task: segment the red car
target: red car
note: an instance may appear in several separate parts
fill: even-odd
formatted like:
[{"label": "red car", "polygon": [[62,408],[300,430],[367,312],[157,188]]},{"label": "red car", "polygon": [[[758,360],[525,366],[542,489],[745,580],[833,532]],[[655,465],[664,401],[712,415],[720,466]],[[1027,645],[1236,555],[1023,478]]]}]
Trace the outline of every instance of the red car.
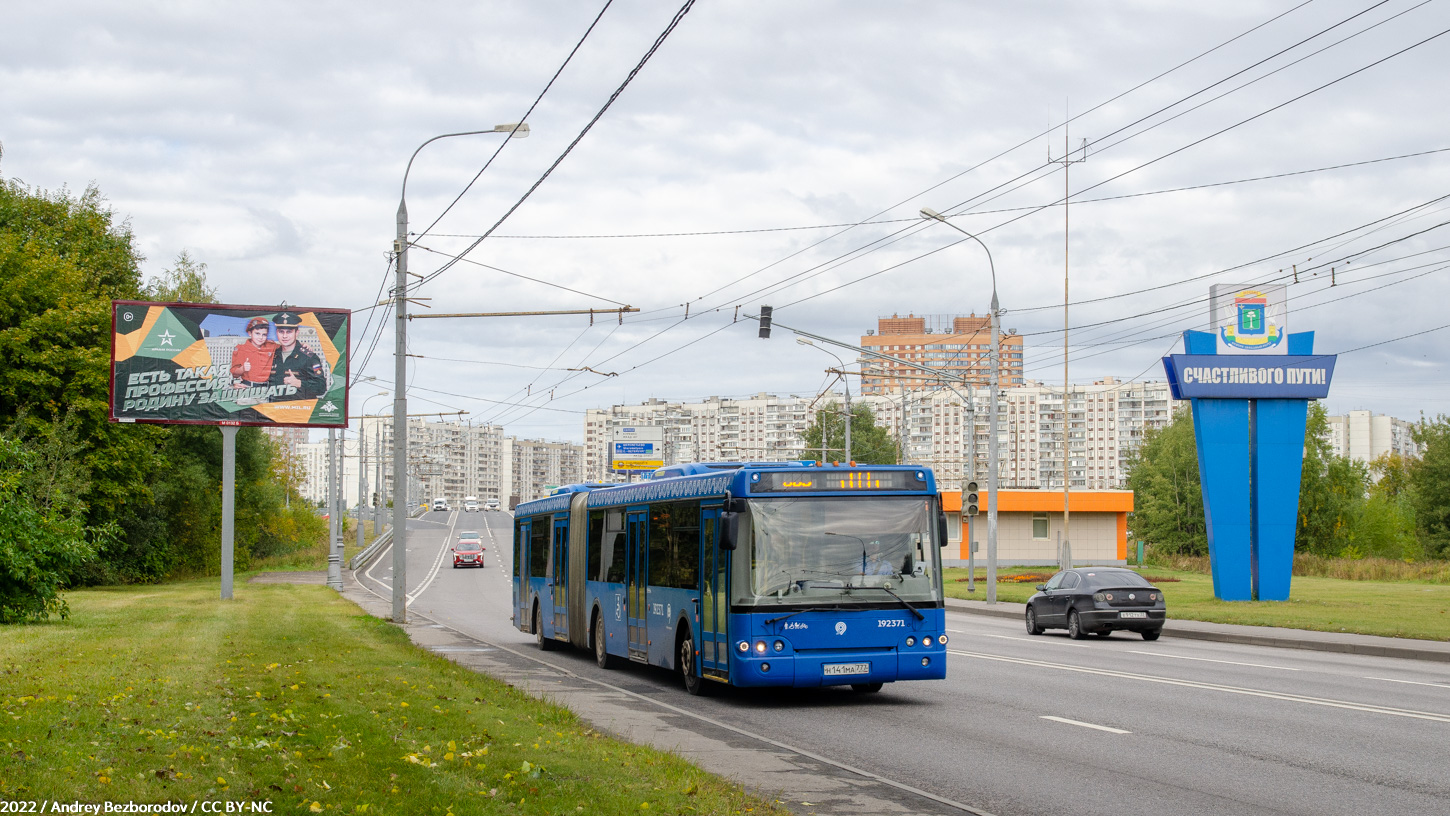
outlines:
[{"label": "red car", "polygon": [[478,532],[461,532],[452,550],[454,560],[453,567],[457,568],[467,566],[484,567],[484,549]]}]

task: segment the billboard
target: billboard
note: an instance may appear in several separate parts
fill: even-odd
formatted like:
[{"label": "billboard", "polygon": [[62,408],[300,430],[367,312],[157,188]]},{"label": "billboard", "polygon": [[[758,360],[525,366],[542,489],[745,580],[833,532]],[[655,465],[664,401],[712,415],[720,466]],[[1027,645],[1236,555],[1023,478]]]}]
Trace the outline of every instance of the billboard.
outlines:
[{"label": "billboard", "polygon": [[1210,330],[1217,338],[1217,353],[1221,355],[1248,354],[1287,354],[1287,286],[1281,284],[1258,286],[1220,285],[1210,287]]},{"label": "billboard", "polygon": [[350,310],[342,309],[114,301],[111,370],[111,421],[123,422],[264,425],[335,427],[346,426]]},{"label": "billboard", "polygon": [[611,443],[610,469],[617,472],[652,471],[664,466],[663,427],[616,427]]}]

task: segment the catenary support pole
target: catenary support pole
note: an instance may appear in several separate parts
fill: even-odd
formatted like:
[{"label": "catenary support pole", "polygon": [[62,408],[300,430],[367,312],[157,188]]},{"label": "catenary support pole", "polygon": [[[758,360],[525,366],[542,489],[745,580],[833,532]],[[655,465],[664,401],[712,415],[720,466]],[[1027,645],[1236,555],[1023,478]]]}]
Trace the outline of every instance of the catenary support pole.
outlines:
[{"label": "catenary support pole", "polygon": [[395,301],[395,375],[393,433],[393,512],[391,613],[394,623],[406,622],[406,523],[409,501],[407,488],[406,445],[406,353],[406,314],[408,239],[407,232],[408,217],[405,200],[401,198],[397,213]]}]

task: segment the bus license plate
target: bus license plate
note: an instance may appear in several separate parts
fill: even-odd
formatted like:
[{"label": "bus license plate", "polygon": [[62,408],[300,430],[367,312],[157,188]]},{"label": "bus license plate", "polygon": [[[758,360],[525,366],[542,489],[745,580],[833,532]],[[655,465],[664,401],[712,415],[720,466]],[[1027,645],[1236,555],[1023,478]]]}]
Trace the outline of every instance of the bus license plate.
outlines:
[{"label": "bus license plate", "polygon": [[842,664],[823,664],[823,676],[837,676],[863,674],[869,674],[870,670],[870,663],[846,663]]},{"label": "bus license plate", "polygon": [[1120,618],[1144,619],[1148,616],[1146,612],[1137,612],[1125,611],[1120,613]]}]

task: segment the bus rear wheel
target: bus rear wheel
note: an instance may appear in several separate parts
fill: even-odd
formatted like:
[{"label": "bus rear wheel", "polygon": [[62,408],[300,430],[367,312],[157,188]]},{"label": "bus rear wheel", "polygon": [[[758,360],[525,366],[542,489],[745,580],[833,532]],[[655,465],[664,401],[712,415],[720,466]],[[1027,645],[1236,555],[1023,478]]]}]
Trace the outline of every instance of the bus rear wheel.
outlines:
[{"label": "bus rear wheel", "polygon": [[533,628],[537,644],[541,651],[551,651],[555,649],[555,645],[554,641],[543,634],[541,622],[541,614],[538,605],[535,604],[533,612]]},{"label": "bus rear wheel", "polygon": [[682,675],[685,689],[691,696],[700,696],[707,693],[707,689],[704,679],[696,673],[695,644],[691,633],[687,629],[680,642],[679,659],[678,665]]},{"label": "bus rear wheel", "polygon": [[597,665],[604,670],[612,669],[617,667],[617,658],[607,652],[607,638],[603,616],[596,612],[592,629],[593,635],[593,647]]},{"label": "bus rear wheel", "polygon": [[882,689],[884,684],[881,682],[875,682],[871,683],[860,683],[851,685],[852,690],[859,693],[874,693],[878,692]]}]

